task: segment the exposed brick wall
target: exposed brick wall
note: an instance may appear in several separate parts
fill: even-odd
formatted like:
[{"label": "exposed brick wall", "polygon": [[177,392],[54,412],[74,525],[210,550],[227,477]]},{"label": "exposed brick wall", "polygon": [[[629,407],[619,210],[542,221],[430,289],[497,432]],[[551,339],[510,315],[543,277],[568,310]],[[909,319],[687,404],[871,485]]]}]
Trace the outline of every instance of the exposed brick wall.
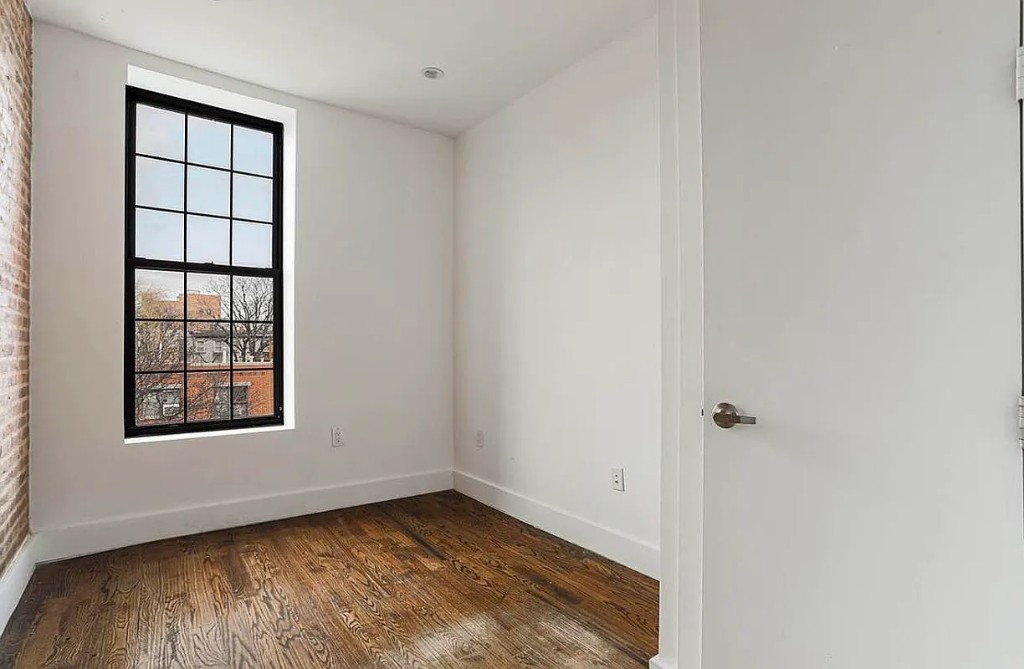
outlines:
[{"label": "exposed brick wall", "polygon": [[22,0],[0,0],[0,573],[6,567],[28,534],[29,362],[29,283],[30,215],[31,95],[32,86],[31,43],[32,39],[31,18]]}]

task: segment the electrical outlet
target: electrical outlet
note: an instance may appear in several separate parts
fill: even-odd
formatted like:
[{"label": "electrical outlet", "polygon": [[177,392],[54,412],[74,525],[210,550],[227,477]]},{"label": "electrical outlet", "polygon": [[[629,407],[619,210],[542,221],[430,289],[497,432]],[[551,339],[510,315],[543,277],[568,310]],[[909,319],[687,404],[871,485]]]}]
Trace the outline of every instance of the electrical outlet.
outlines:
[{"label": "electrical outlet", "polygon": [[476,431],[476,441],[475,443],[476,447],[482,449],[485,445],[485,433],[481,430]]},{"label": "electrical outlet", "polygon": [[343,429],[340,427],[334,427],[332,430],[332,447],[339,448],[337,447],[342,447],[345,445]]},{"label": "electrical outlet", "polygon": [[624,492],[624,470],[621,468],[611,468],[611,488],[616,491]]}]

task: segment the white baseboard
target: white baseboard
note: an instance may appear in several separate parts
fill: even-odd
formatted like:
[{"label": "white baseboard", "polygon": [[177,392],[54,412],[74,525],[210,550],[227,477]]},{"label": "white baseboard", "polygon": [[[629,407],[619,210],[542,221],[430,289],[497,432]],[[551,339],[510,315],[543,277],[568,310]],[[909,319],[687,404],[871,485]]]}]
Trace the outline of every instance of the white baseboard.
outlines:
[{"label": "white baseboard", "polygon": [[453,489],[453,478],[450,469],[351,483],[336,486],[312,489],[270,496],[241,499],[220,503],[179,509],[153,514],[124,516],[102,521],[63,527],[36,529],[34,537],[34,564],[101,552],[164,539],[230,528]]},{"label": "white baseboard", "polygon": [[0,578],[0,633],[4,630],[11,616],[19,602],[34,571],[37,560],[35,551],[36,545],[34,537],[30,535],[23,543],[9,564]]},{"label": "white baseboard", "polygon": [[649,662],[649,669],[675,669],[675,665],[671,665],[666,661],[662,660],[660,655],[653,657]]},{"label": "white baseboard", "polygon": [[658,547],[605,526],[585,519],[465,472],[454,471],[454,486],[456,490],[482,503],[556,536],[583,547],[653,578],[658,578],[660,563]]}]

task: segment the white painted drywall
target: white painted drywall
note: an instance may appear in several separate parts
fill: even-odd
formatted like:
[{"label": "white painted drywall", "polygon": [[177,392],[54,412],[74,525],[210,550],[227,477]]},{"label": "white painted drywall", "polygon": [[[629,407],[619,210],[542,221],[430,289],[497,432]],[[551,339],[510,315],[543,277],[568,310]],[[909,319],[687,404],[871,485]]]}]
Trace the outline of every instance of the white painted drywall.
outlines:
[{"label": "white painted drywall", "polygon": [[[689,669],[908,669],[1019,669],[1024,663],[1024,552],[1021,459],[1015,428],[1021,366],[1018,107],[1013,94],[1013,59],[1018,37],[1018,3],[1004,0],[903,0],[895,2],[704,0],[700,4],[701,76],[678,80],[699,90],[702,101],[706,410],[716,401],[731,400],[760,418],[757,427],[724,431],[705,423],[702,658],[681,646],[678,667]],[[699,217],[682,216],[682,248],[701,241]],[[677,0],[678,16],[695,17],[696,0]],[[687,68],[695,42],[679,53],[679,70]],[[694,110],[680,108],[674,121],[684,125]],[[693,191],[694,179],[680,178],[680,192]],[[696,38],[679,23],[678,36]]]},{"label": "white painted drywall", "polygon": [[[355,483],[452,469],[452,289],[453,141],[444,137],[247,85],[43,24],[36,24],[35,65],[32,303],[32,419],[31,487],[32,525],[36,531],[268,496],[284,500],[282,509],[296,510],[293,493]],[[298,118],[295,295],[295,428],[241,436],[225,436],[125,445],[122,430],[124,206],[124,85],[130,64],[296,108]],[[346,447],[330,447],[331,425],[346,427]],[[187,514],[191,522],[202,521],[202,512]],[[273,501],[257,505],[272,514]]]},{"label": "white painted drywall", "polygon": [[[659,525],[660,325],[657,48],[653,19],[572,66],[456,139],[456,469],[491,484],[495,499],[513,494],[520,505],[547,506],[599,531],[581,529],[575,539],[599,551],[656,574]],[[612,491],[609,469],[624,467],[626,493]],[[485,431],[485,447],[476,447],[476,431]],[[616,539],[601,540],[609,529]],[[624,554],[616,543],[632,546]]]}]

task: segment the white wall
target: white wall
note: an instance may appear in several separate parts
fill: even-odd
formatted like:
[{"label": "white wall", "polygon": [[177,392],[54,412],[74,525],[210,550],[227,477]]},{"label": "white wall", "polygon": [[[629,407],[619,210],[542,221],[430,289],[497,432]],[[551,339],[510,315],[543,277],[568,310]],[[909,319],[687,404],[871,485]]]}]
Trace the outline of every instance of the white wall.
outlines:
[{"label": "white wall", "polygon": [[[32,523],[36,532],[113,518],[205,506],[163,523],[165,533],[306,511],[374,496],[373,485],[354,497],[334,487],[374,479],[411,476],[409,484],[376,486],[390,494],[449,487],[452,462],[452,299],[453,141],[447,138],[236,82],[46,25],[37,24],[35,50],[34,224],[32,258]],[[295,429],[242,436],[218,436],[126,446],[122,431],[122,382],[124,223],[124,86],[129,63],[296,108],[298,121],[295,301]],[[222,501],[281,495],[263,504],[240,505],[210,521]],[[345,426],[347,447],[330,448],[330,426]],[[310,498],[288,494],[325,487]]]},{"label": "white wall", "polygon": [[[456,487],[536,524],[649,573],[656,573],[659,524],[660,328],[657,48],[653,19],[572,66],[458,138],[456,146]],[[609,469],[625,468],[626,493],[611,490]],[[476,430],[485,431],[485,448],[476,447]]]}]

